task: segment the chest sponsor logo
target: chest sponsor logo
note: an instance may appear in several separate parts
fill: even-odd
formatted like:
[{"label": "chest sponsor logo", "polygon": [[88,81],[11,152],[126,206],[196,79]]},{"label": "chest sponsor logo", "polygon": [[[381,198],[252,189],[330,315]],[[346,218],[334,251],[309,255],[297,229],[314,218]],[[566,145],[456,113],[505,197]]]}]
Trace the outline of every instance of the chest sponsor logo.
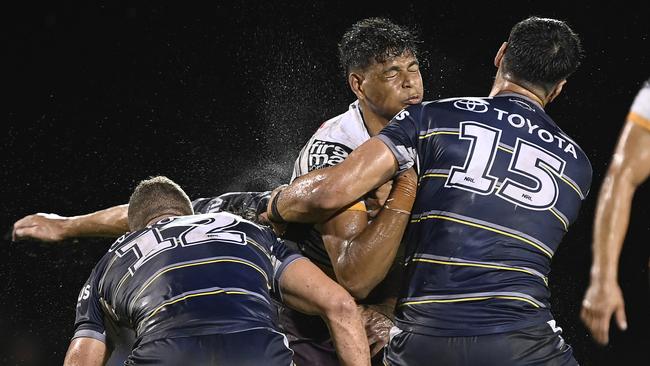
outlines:
[{"label": "chest sponsor logo", "polygon": [[310,146],[308,154],[308,170],[310,171],[320,169],[329,166],[333,166],[338,164],[346,158],[352,150],[348,147],[342,144],[329,141],[315,140]]}]

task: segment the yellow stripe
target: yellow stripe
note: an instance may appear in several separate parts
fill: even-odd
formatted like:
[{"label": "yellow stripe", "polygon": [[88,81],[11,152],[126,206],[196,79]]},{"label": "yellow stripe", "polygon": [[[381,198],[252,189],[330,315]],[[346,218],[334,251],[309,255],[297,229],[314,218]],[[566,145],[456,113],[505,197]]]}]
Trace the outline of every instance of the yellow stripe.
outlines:
[{"label": "yellow stripe", "polygon": [[420,179],[431,177],[440,178],[447,178],[448,176],[448,174],[441,174],[435,173],[432,173],[428,174],[424,174]]},{"label": "yellow stripe", "polygon": [[541,168],[542,168],[550,174],[554,176],[558,177],[573,189],[582,199],[583,195],[581,191],[581,190],[568,180],[562,175],[558,175],[557,172],[553,171],[549,169],[545,166],[541,164]]},{"label": "yellow stripe", "polygon": [[242,295],[247,295],[248,293],[240,291],[235,291],[215,290],[217,291],[204,292],[202,293],[190,294],[182,297],[162,304],[155,309],[151,314],[146,317],[143,321],[145,321],[156,314],[160,309],[164,307],[190,298],[202,296],[213,295],[224,293],[229,295],[233,295],[237,294]]},{"label": "yellow stripe", "polygon": [[[534,276],[539,277],[539,276],[527,270],[518,268],[500,266],[496,265],[480,264],[474,263],[452,262],[436,260],[429,259],[423,258],[415,258],[411,261],[426,262],[440,264],[448,265],[465,266],[470,266],[488,268],[507,270],[516,271],[527,273]],[[543,278],[543,281],[548,285],[546,278]]]},{"label": "yellow stripe", "polygon": [[571,182],[566,179],[562,176],[559,176],[560,179],[570,186],[573,190],[577,192],[580,197],[583,197],[583,195],[579,188],[578,188]]},{"label": "yellow stripe", "polygon": [[499,149],[508,153],[512,154],[513,152],[514,151],[500,146],[497,146],[497,149]]},{"label": "yellow stripe", "polygon": [[421,136],[419,136],[419,139],[424,139],[434,135],[444,134],[451,135],[457,135],[460,133],[457,131],[437,131]]},{"label": "yellow stripe", "polygon": [[554,214],[553,215],[557,217],[558,219],[563,225],[565,229],[565,231],[569,231],[568,230],[567,224],[562,217],[557,214],[553,208],[550,208],[549,211]]},{"label": "yellow stripe", "polygon": [[433,303],[450,303],[457,302],[474,301],[478,301],[490,299],[494,298],[524,301],[534,306],[535,307],[539,308],[540,306],[526,298],[511,296],[487,296],[483,297],[473,297],[453,299],[439,300],[427,300],[407,302],[401,304],[398,306],[416,305],[420,304]]},{"label": "yellow stripe", "polygon": [[229,262],[243,264],[249,266],[257,271],[262,274],[268,284],[268,278],[266,274],[260,269],[258,267],[246,262],[238,260],[232,259],[216,259],[212,260],[201,262],[185,264],[169,268],[159,273],[155,276],[149,279],[134,298],[132,302],[136,301],[147,287],[160,276],[170,271],[177,269],[194,266],[223,262]]},{"label": "yellow stripe", "polygon": [[411,220],[411,223],[416,223],[428,219],[442,219],[483,229],[498,233],[524,242],[529,244],[535,247],[541,251],[545,254],[550,258],[553,256],[547,250],[535,243],[523,237],[490,227],[454,218],[445,216],[437,215],[430,215],[417,219]]},{"label": "yellow stripe", "polygon": [[633,112],[630,112],[627,117],[627,121],[628,120],[636,124],[645,129],[650,130],[650,120],[637,113]]}]

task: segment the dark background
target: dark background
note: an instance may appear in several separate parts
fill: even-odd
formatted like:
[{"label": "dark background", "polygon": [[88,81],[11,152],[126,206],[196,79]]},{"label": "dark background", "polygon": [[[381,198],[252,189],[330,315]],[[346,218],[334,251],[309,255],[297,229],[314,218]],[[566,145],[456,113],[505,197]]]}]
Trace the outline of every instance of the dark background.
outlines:
[{"label": "dark background", "polygon": [[[622,255],[620,279],[625,296],[629,327],[625,333],[613,330],[609,347],[597,347],[579,320],[580,303],[588,282],[591,230],[597,194],[625,115],[642,81],[649,77],[650,24],[645,11],[615,3],[606,7],[565,1],[554,4],[530,1],[475,4],[458,1],[411,4],[401,1],[390,3],[324,2],[306,3],[218,1],[208,6],[105,2],[39,5],[24,2],[18,9],[3,8],[4,50],[2,117],[5,133],[1,136],[2,230],[9,234],[13,221],[33,212],[54,212],[64,215],[80,214],[126,202],[135,183],[152,175],[165,174],[182,185],[191,197],[215,195],[230,190],[265,189],[287,180],[298,151],[321,122],[346,110],[353,97],[338,66],[336,45],[344,30],[360,18],[382,15],[419,30],[424,43],[422,69],[427,98],[488,94],[494,74],[493,57],[513,24],[531,14],[566,19],[581,36],[587,53],[582,66],[570,79],[561,96],[546,109],[559,125],[582,146],[593,163],[594,179],[590,195],[584,203],[582,212],[555,256],[550,280],[554,314],[581,365],[628,364],[633,357],[648,365],[650,357],[650,301],[647,264],[650,249],[650,187],[642,186],[635,198],[629,234]],[[86,239],[50,245],[32,242],[12,243],[6,234],[0,245],[0,335],[0,364],[39,365],[61,364],[71,335],[78,290],[112,240]]]}]

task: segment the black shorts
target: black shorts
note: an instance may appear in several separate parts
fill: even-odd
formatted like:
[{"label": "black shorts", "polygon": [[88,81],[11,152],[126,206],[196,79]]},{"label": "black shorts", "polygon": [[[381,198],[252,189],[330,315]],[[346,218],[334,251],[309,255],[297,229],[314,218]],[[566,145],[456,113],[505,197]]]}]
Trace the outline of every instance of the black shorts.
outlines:
[{"label": "black shorts", "polygon": [[441,365],[485,365],[512,366],[529,365],[560,366],[579,365],[574,358],[571,346],[565,343],[561,335],[561,329],[546,323],[506,333],[466,337],[441,337],[412,333],[394,328],[391,332],[391,339],[385,353],[384,365],[407,365],[411,366],[436,364]]},{"label": "black shorts", "polygon": [[234,333],[160,339],[138,345],[125,362],[125,365],[203,365],[274,366],[291,366],[293,353],[288,347],[286,338],[280,333],[267,329],[253,329]]}]

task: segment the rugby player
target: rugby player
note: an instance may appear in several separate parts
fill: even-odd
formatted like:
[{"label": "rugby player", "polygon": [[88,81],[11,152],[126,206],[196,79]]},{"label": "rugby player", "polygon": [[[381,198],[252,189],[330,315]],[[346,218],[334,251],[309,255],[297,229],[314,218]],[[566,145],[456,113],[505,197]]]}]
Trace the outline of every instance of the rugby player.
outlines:
[{"label": "rugby player", "polygon": [[568,76],[577,69],[582,52],[579,38],[564,21],[532,17],[516,24],[495,56],[496,76],[489,96],[446,99],[405,108],[380,133],[359,147],[338,165],[309,173],[289,185],[275,190],[267,211],[272,221],[320,222],[402,171],[416,167],[420,181],[409,227],[404,237],[408,267],[396,310],[396,326],[392,331],[384,362],[390,365],[429,365],[434,362],[444,365],[517,365],[525,364],[576,365],[571,348],[560,336],[561,332],[550,311],[548,280],[551,260],[561,240],[576,217],[591,184],[592,169],[588,158],[575,141],[565,134],[545,112],[544,107],[560,94]]},{"label": "rugby player", "polygon": [[648,80],[639,91],[629,111],[626,123],[619,137],[616,149],[600,192],[593,226],[592,261],[590,283],[582,303],[581,318],[593,336],[596,342],[603,345],[608,344],[610,321],[614,314],[618,328],[624,331],[627,327],[624,298],[618,282],[618,265],[621,251],[628,228],[632,201],[635,191],[650,175],[650,80]]},{"label": "rugby player", "polygon": [[189,198],[179,186],[166,177],[154,177],[139,184],[129,200],[128,223],[132,231],[119,238],[99,262],[80,292],[76,312],[75,331],[63,365],[103,365],[108,356],[113,329],[128,328],[136,333],[136,342],[125,364],[189,365],[293,365],[293,354],[284,335],[277,330],[274,321],[275,310],[270,296],[281,296],[284,302],[305,312],[322,316],[330,329],[342,365],[370,365],[369,348],[360,316],[352,297],[308,260],[289,249],[267,228],[228,213],[194,215]]}]

